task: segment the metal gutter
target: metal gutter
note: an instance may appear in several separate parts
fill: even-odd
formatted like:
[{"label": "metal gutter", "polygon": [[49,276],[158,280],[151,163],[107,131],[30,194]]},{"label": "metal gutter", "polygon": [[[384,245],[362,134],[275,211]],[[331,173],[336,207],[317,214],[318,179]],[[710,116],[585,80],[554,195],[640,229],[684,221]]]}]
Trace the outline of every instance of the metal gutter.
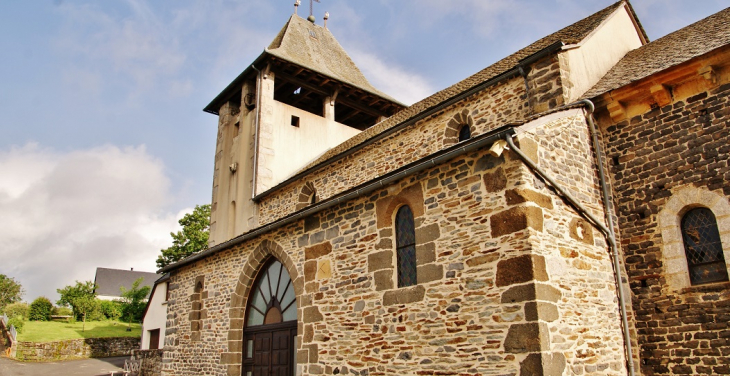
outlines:
[{"label": "metal gutter", "polygon": [[392,183],[467,153],[492,144],[496,141],[512,135],[515,133],[512,125],[506,125],[443,150],[382,176],[335,196],[317,203],[307,208],[271,223],[248,232],[228,241],[192,255],[185,259],[161,268],[157,273],[166,273],[207,257],[218,252],[242,243],[248,240],[277,229],[332,207],[385,187]]},{"label": "metal gutter", "polygon": [[259,194],[252,199],[257,202],[284,186],[289,184],[294,181],[298,180],[314,171],[329,165],[354,153],[372,144],[389,136],[398,131],[440,111],[447,107],[456,103],[491,86],[495,85],[506,79],[521,75],[525,76],[529,71],[528,67],[535,62],[552,53],[554,53],[561,49],[564,44],[562,41],[558,41],[527,57],[521,60],[514,67],[475,86],[445,100],[434,106],[419,113],[395,126],[384,131],[316,165],[301,171],[271,188]]}]

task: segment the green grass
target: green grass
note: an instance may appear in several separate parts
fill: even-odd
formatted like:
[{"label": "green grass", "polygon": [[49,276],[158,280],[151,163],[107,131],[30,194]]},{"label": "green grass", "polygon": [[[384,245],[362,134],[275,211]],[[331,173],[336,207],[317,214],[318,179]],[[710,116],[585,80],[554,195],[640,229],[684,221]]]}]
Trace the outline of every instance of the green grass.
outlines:
[{"label": "green grass", "polygon": [[131,324],[132,330],[131,332],[126,331],[128,324],[116,321],[98,321],[86,322],[85,331],[82,332],[83,322],[78,322],[74,323],[56,322],[26,321],[23,328],[23,332],[18,334],[18,340],[32,342],[48,342],[72,339],[89,338],[118,337],[141,337],[141,328],[140,324]]}]

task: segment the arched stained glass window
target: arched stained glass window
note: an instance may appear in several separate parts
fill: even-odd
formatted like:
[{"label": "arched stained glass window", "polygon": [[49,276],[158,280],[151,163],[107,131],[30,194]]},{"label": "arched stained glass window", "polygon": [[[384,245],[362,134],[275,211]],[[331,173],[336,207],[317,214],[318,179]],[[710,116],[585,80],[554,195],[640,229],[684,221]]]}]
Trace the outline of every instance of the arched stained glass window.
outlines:
[{"label": "arched stained glass window", "polygon": [[416,256],[415,247],[415,235],[414,216],[409,206],[402,206],[396,214],[395,223],[397,258],[397,269],[398,287],[402,287],[411,286],[417,284]]},{"label": "arched stained glass window", "polygon": [[460,128],[459,133],[458,141],[461,142],[467,140],[471,138],[471,131],[469,125],[465,124]]},{"label": "arched stained glass window", "polygon": [[279,261],[274,261],[266,268],[258,279],[251,293],[249,300],[249,310],[246,324],[249,326],[280,323],[288,321],[295,321],[297,318],[297,310],[294,287],[287,271]]},{"label": "arched stained glass window", "polygon": [[709,208],[697,208],[691,210],[684,215],[681,222],[681,229],[690,277],[690,281],[694,285],[728,280],[727,266],[724,258],[722,246],[715,216]]}]

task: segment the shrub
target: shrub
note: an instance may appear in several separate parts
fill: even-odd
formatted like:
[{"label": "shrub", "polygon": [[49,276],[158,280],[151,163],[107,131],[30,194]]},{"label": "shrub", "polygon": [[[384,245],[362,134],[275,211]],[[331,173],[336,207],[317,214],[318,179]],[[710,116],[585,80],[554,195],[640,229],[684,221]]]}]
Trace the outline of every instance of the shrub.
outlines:
[{"label": "shrub", "polygon": [[[100,321],[105,319],[104,312],[103,314],[101,300],[95,299],[93,304],[87,313],[86,321]],[[79,319],[83,320],[83,315]]]},{"label": "shrub", "polygon": [[122,313],[122,308],[120,303],[116,301],[112,301],[102,300],[100,302],[101,306],[101,310],[106,319],[113,320],[118,320]]},{"label": "shrub", "polygon": [[73,312],[71,308],[67,307],[54,307],[52,313],[52,315],[59,316],[73,316]]},{"label": "shrub", "polygon": [[17,333],[21,333],[23,331],[23,327],[25,322],[25,319],[21,316],[14,316],[8,320],[8,325],[10,325],[14,326],[17,332]]},{"label": "shrub", "polygon": [[53,310],[53,306],[49,299],[45,297],[39,297],[31,303],[29,310],[29,315],[28,317],[30,321],[49,321]]},{"label": "shrub", "polygon": [[20,315],[23,319],[27,319],[29,314],[29,308],[28,304],[24,303],[15,303],[5,306],[4,312],[9,318],[13,318]]}]

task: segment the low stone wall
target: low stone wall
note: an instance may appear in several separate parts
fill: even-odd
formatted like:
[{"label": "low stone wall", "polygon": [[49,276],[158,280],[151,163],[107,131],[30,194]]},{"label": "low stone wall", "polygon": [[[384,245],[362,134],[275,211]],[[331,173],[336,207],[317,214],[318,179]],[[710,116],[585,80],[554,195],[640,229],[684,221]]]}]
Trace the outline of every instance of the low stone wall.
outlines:
[{"label": "low stone wall", "polygon": [[141,376],[157,376],[161,375],[162,360],[163,354],[163,350],[160,349],[156,350],[132,350],[132,357],[135,359],[142,359],[142,363]]},{"label": "low stone wall", "polygon": [[42,343],[26,342],[16,342],[15,358],[19,360],[32,361],[62,360],[84,358],[96,358],[118,356],[126,356],[131,354],[132,350],[140,348],[140,338],[124,337],[116,338],[95,338],[60,341]]}]

